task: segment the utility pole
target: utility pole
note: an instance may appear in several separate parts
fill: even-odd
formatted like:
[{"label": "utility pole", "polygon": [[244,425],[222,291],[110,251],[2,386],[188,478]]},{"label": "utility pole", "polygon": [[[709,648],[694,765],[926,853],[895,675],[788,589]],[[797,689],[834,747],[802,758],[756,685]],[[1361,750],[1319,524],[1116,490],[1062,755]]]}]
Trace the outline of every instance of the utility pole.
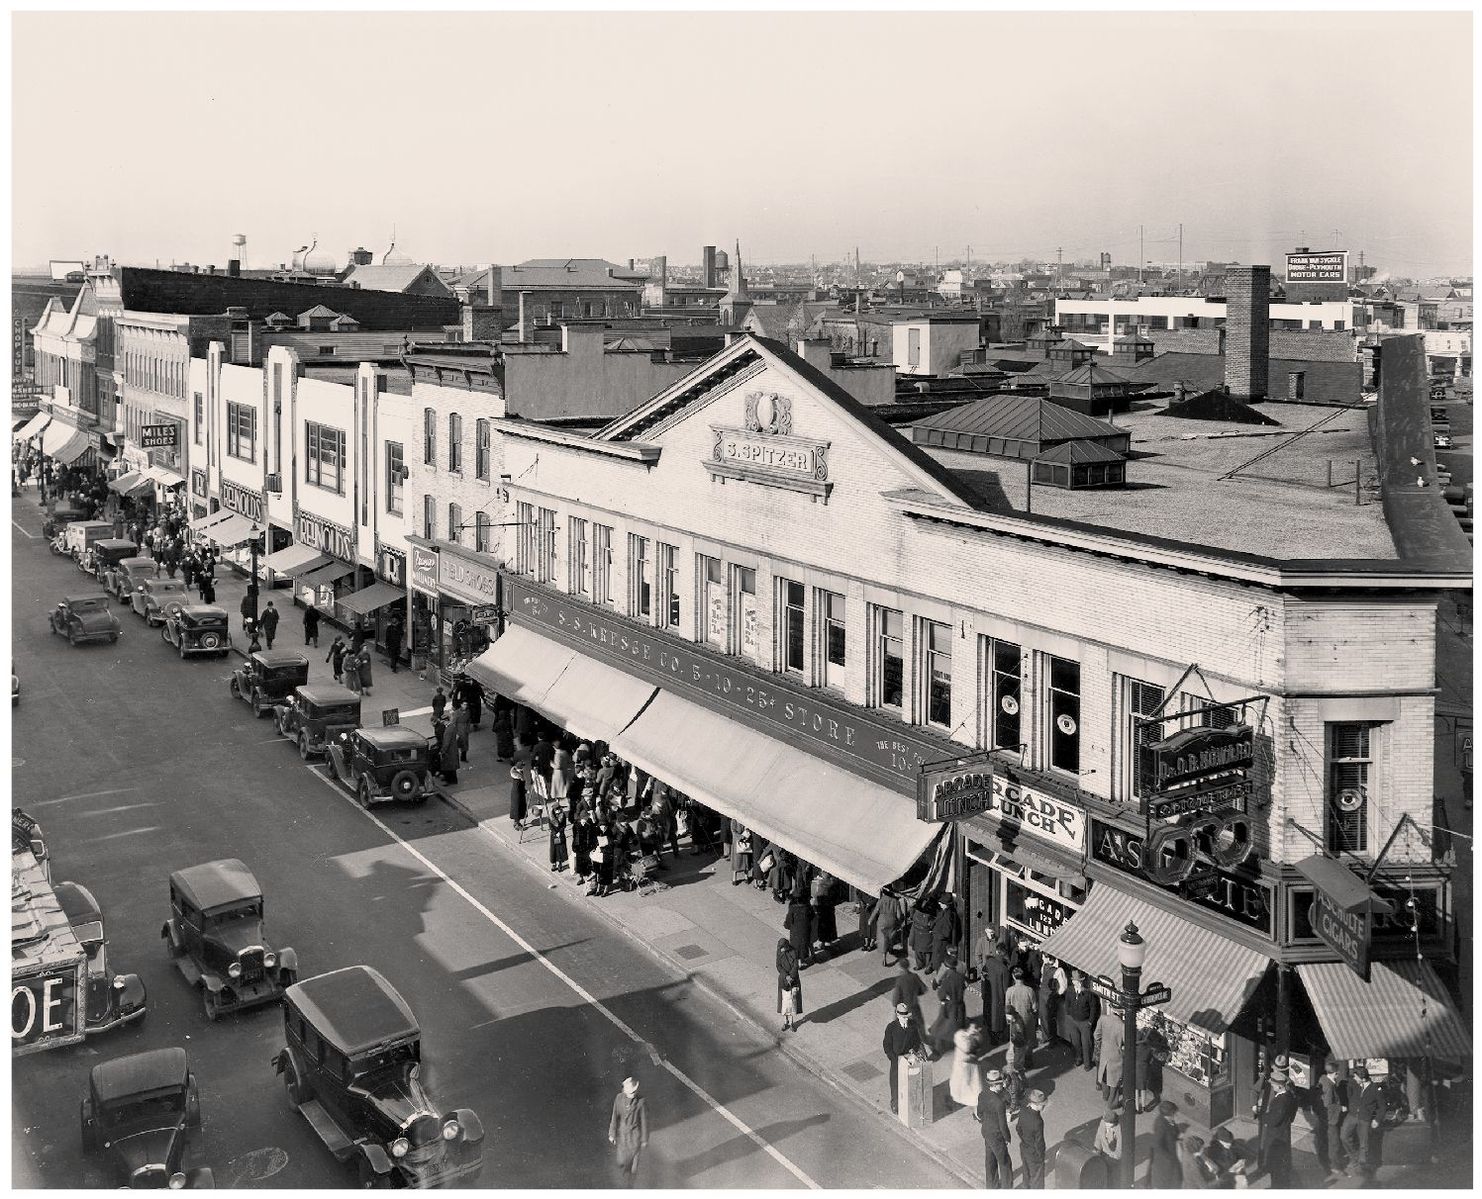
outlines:
[{"label": "utility pole", "polygon": [[1057,288],[1063,289],[1063,247],[1057,247]]},{"label": "utility pole", "polygon": [[1144,277],[1143,273],[1145,264],[1144,237],[1144,228],[1141,224],[1139,227],[1139,273],[1138,280],[1140,285],[1143,281]]},{"label": "utility pole", "polygon": [[1179,261],[1178,267],[1180,279],[1181,279],[1183,268],[1183,226],[1180,221],[1178,228],[1179,250],[1178,249]]}]

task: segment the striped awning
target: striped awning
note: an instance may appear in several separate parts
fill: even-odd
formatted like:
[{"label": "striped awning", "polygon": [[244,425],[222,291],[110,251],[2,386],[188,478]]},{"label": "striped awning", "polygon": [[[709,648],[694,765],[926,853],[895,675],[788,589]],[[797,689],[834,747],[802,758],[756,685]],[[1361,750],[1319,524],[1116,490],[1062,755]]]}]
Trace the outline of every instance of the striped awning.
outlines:
[{"label": "striped awning", "polygon": [[1111,886],[1107,881],[1097,881],[1084,905],[1042,943],[1041,952],[1066,962],[1092,976],[1103,976],[1119,983],[1121,975],[1116,942],[1128,923],[1134,922],[1147,947],[1141,978],[1144,989],[1157,982],[1168,986],[1173,998],[1162,1008],[1171,1019],[1218,1033],[1225,1031],[1257,989],[1271,962],[1267,955]]},{"label": "striped awning", "polygon": [[316,592],[321,586],[333,585],[355,572],[355,568],[332,559],[330,565],[323,567],[308,574],[295,577],[295,587],[301,591],[306,588]]},{"label": "striped awning", "polygon": [[17,441],[26,440],[43,432],[52,419],[51,414],[44,412],[37,412],[20,428],[14,432],[13,439]]},{"label": "striped awning", "polygon": [[189,522],[188,527],[192,532],[201,533],[213,526],[222,522],[234,514],[230,510],[224,509],[220,509],[202,517],[197,518]]},{"label": "striped awning", "polygon": [[1368,983],[1343,963],[1298,964],[1296,968],[1334,1056],[1343,1059],[1424,1057],[1454,1062],[1469,1060],[1472,1050],[1466,1026],[1432,967],[1420,958],[1372,962]]},{"label": "striped awning", "polygon": [[90,439],[88,434],[74,427],[61,422],[54,421],[45,431],[42,441],[42,449],[45,454],[64,464],[71,464],[83,455],[89,447]]}]

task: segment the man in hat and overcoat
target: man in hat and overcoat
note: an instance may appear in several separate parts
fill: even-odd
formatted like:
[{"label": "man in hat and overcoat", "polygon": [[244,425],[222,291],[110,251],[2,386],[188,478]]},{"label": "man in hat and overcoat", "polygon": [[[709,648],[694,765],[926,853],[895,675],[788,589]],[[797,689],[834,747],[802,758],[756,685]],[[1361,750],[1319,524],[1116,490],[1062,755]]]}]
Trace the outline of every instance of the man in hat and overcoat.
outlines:
[{"label": "man in hat and overcoat", "polygon": [[1024,1188],[1029,1189],[1044,1189],[1046,1150],[1043,1112],[1048,1100],[1046,1093],[1038,1088],[1028,1091],[1024,1105],[1019,1109],[1018,1118],[1019,1143],[1024,1176]]},{"label": "man in hat and overcoat", "polygon": [[1346,1085],[1341,1076],[1340,1062],[1330,1056],[1325,1060],[1323,1073],[1314,1092],[1314,1140],[1319,1163],[1327,1176],[1342,1172],[1346,1161],[1341,1140],[1341,1129],[1346,1109]]},{"label": "man in hat and overcoat", "polygon": [[1298,1109],[1298,1102],[1290,1086],[1287,1070],[1273,1069],[1269,1077],[1270,1093],[1260,1120],[1258,1147],[1258,1164],[1261,1172],[1269,1175],[1271,1189],[1287,1189],[1291,1187],[1291,1125]]},{"label": "man in hat and overcoat", "polygon": [[900,1058],[911,1053],[919,1054],[922,1050],[922,1042],[917,1021],[913,1017],[911,1006],[904,1002],[897,1002],[894,1009],[895,1015],[884,1031],[883,1050],[887,1060],[887,1072],[889,1080],[890,1106],[892,1113],[898,1112],[898,1063]]},{"label": "man in hat and overcoat", "polygon": [[998,1069],[991,1069],[985,1074],[984,1085],[977,1102],[976,1115],[981,1127],[985,1153],[986,1188],[1013,1188],[1013,1169],[1008,1150],[1010,1138],[1007,1116],[1007,1106],[1004,1095],[1005,1081],[1003,1074]]}]

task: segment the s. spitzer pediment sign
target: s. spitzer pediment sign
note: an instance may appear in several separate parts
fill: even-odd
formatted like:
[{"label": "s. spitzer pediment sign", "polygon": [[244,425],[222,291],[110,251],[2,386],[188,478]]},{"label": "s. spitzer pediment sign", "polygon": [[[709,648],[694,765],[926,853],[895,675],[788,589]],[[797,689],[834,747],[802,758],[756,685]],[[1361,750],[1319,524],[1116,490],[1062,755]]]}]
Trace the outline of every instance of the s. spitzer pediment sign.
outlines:
[{"label": "s. spitzer pediment sign", "polygon": [[711,457],[703,463],[712,477],[723,482],[731,479],[802,492],[826,503],[832,485],[828,477],[829,442],[793,434],[792,398],[778,393],[758,391],[745,396],[745,428],[712,425],[714,440]]}]

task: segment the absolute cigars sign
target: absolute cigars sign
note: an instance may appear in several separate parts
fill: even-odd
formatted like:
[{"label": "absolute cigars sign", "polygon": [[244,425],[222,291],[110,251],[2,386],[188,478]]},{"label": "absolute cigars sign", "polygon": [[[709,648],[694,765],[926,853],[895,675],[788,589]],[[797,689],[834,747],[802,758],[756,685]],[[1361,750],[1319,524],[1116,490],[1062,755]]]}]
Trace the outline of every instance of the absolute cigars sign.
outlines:
[{"label": "absolute cigars sign", "polygon": [[1369,977],[1369,952],[1372,934],[1370,911],[1366,904],[1360,911],[1347,908],[1318,888],[1308,915],[1314,932],[1331,949],[1357,974],[1367,982]]},{"label": "absolute cigars sign", "polygon": [[521,578],[505,575],[506,607],[514,621],[718,712],[734,717],[768,735],[805,748],[817,748],[855,770],[914,797],[922,765],[943,758],[943,744],[867,718],[817,694],[713,656],[649,628],[634,626],[587,606],[572,603]]}]

